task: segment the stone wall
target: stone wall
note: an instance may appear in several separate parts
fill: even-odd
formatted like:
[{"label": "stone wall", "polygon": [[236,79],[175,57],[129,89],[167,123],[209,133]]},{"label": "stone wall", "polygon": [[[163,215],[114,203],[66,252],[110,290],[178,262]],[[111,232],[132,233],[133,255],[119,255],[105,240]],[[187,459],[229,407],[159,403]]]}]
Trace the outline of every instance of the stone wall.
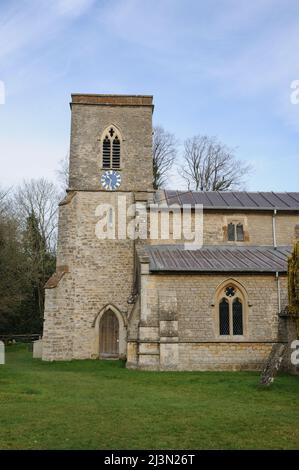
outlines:
[{"label": "stone wall", "polygon": [[[140,297],[135,305],[130,303],[136,287],[135,252],[136,242],[130,239],[100,239],[95,235],[99,216],[96,208],[104,203],[117,207],[118,196],[126,196],[126,207],[137,201],[152,200],[152,96],[73,95],[70,158],[70,190],[60,206],[57,259],[57,273],[47,285],[43,342],[43,360],[61,360],[95,358],[99,356],[99,318],[108,306],[116,313],[120,323],[121,355],[127,351],[129,367],[135,367],[166,370],[229,368],[258,368],[272,343],[278,340],[278,304],[277,283],[274,275],[238,275],[235,279],[243,285],[248,297],[246,309],[244,337],[233,342],[219,337],[217,333],[217,308],[215,297],[217,286],[230,276],[217,274],[167,275],[150,274],[146,263],[141,263]],[[227,244],[226,228],[229,221],[241,221],[245,229],[245,241],[239,245],[273,245],[272,212],[263,212],[205,211],[204,216],[204,244]],[[122,182],[119,192],[104,192],[100,185],[102,170],[102,132],[112,124],[119,130],[121,139],[121,169]],[[277,244],[292,244],[299,221],[297,214],[278,213],[276,220]],[[282,308],[286,303],[286,280],[282,278]],[[149,243],[170,243],[160,239]]]},{"label": "stone wall", "polygon": [[[250,275],[239,274],[232,279],[230,275],[220,274],[170,274],[150,274],[146,263],[142,264],[141,305],[139,336],[136,341],[140,348],[133,351],[138,356],[130,360],[131,364],[138,362],[138,367],[144,369],[177,370],[260,369],[273,344],[281,340],[278,336],[278,293],[276,275],[264,275],[260,274]],[[242,337],[224,337],[219,335],[218,316],[218,303],[216,297],[218,287],[227,281],[245,290],[247,303],[244,307],[244,333]],[[280,281],[281,289],[282,308],[286,305],[287,299],[286,276],[282,276]]]},{"label": "stone wall", "polygon": [[183,343],[178,345],[179,355],[179,363],[178,370],[261,370],[263,364],[270,353],[273,343],[256,343],[221,343],[217,344],[213,343],[200,343],[194,344]]},{"label": "stone wall", "polygon": [[[260,211],[261,212],[246,211],[242,212],[228,211],[205,211],[203,215],[203,244],[208,245],[236,245],[241,246],[250,245],[254,246],[265,245],[273,246],[274,242],[273,235],[273,213]],[[299,223],[299,213],[279,213],[276,217],[276,239],[277,245],[292,245],[296,237],[296,227]],[[239,222],[243,224],[245,239],[243,242],[228,242],[227,237],[227,225],[231,222]],[[159,239],[150,241],[151,244],[161,244],[182,243],[182,240],[174,240],[172,224],[173,217],[170,213],[170,238],[163,240]]]},{"label": "stone wall", "polygon": [[121,191],[142,191],[151,189],[153,169],[152,164],[152,100],[149,96],[143,105],[141,100],[131,100],[131,104],[126,105],[117,100],[112,104],[99,103],[95,96],[93,104],[92,98],[88,99],[83,96],[81,101],[73,98],[72,109],[70,159],[70,189],[91,190],[100,190],[100,179],[103,172],[102,167],[102,134],[109,124],[119,128],[122,139],[121,156],[121,167],[120,171],[122,178]]},{"label": "stone wall", "polygon": [[[99,239],[96,235],[96,228],[101,216],[96,210],[99,205],[110,204],[115,210],[118,206],[118,196],[126,197],[125,205],[126,209],[137,200],[147,200],[148,195],[152,190],[152,96],[144,96],[77,95],[72,95],[72,113],[70,158],[70,188],[64,201],[60,204],[57,257],[57,274],[47,283],[45,306],[43,344],[43,360],[60,360],[94,358],[99,356],[99,319],[102,312],[109,306],[118,315],[120,326],[120,354],[124,355],[126,351],[127,318],[131,308],[128,300],[134,289],[134,260],[135,242],[130,239]],[[120,131],[121,145],[121,169],[122,182],[119,192],[108,192],[101,189],[100,181],[102,173],[102,145],[101,140],[104,130],[112,124]],[[113,216],[112,224],[118,232],[118,219]]]},{"label": "stone wall", "polygon": [[[134,274],[134,240],[114,240],[98,239],[95,234],[96,224],[99,218],[96,214],[97,205],[105,203],[115,206],[118,193],[88,192],[78,192],[69,204],[62,206],[60,214],[58,262],[68,266],[69,272],[63,276],[57,287],[46,290],[46,296],[43,358],[49,360],[55,359],[86,358],[96,357],[98,353],[98,333],[94,326],[97,316],[107,304],[113,305],[124,318],[124,327],[129,308],[128,299],[133,288]],[[127,193],[127,205],[131,204],[134,200],[133,194]]]}]

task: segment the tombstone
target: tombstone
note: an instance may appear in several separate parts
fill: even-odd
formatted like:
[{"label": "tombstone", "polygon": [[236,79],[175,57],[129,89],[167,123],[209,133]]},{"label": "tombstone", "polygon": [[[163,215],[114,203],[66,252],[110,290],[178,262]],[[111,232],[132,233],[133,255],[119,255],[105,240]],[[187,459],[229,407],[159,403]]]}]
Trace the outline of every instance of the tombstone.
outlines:
[{"label": "tombstone", "polygon": [[278,344],[273,345],[271,351],[263,369],[261,374],[260,381],[260,385],[268,386],[272,383],[280,368],[286,348],[285,344],[278,343]]},{"label": "tombstone", "polygon": [[294,351],[292,346],[293,342],[299,338],[299,332],[297,332],[297,322],[299,323],[296,317],[289,315],[287,309],[279,315],[279,335],[280,341],[286,343],[286,348],[281,367],[283,371],[288,373],[292,375],[299,375],[299,365],[294,364],[292,360],[292,355]]},{"label": "tombstone", "polygon": [[33,342],[33,358],[42,358],[43,345],[42,340],[38,340]]},{"label": "tombstone", "polygon": [[5,345],[3,341],[0,341],[0,365],[3,364],[1,365],[5,364]]}]

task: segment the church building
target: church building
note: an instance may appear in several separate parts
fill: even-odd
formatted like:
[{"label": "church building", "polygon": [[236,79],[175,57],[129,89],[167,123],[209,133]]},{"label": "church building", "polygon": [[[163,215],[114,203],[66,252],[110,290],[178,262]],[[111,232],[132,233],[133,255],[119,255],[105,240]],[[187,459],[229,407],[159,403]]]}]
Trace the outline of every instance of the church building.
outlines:
[{"label": "church building", "polygon": [[[65,199],[59,204],[59,221],[56,273],[47,281],[42,346],[42,358],[47,361],[58,360],[124,358],[128,368],[159,370],[260,370],[273,346],[283,341],[282,317],[287,304],[287,260],[294,242],[299,236],[299,193],[249,192],[204,192],[165,190],[153,191],[152,129],[153,97],[136,95],[101,95],[73,94],[71,104],[71,127],[69,185]],[[182,216],[184,207],[188,208],[193,229],[201,231],[201,246],[189,244],[181,237],[175,237],[177,218]],[[160,218],[153,237],[151,210],[157,215],[168,214],[169,233],[164,237]],[[142,221],[145,229],[142,237],[133,236]],[[196,226],[196,211],[200,207],[201,229]]]}]

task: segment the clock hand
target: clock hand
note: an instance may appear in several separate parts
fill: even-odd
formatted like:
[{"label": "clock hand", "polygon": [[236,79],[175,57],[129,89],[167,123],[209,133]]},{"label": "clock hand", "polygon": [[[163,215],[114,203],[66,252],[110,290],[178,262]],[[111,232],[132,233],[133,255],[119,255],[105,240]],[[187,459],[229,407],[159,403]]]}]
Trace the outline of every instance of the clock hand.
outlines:
[{"label": "clock hand", "polygon": [[113,184],[111,176],[108,177],[110,182],[109,183],[109,189],[112,190],[112,182]]}]

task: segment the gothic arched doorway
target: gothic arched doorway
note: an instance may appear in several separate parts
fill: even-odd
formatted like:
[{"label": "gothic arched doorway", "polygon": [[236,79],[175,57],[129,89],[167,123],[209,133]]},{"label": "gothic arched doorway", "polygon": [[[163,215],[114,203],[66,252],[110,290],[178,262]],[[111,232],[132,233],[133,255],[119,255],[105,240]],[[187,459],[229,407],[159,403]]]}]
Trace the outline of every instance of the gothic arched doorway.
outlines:
[{"label": "gothic arched doorway", "polygon": [[100,331],[99,338],[100,346],[99,350],[100,354],[100,358],[117,358],[119,355],[119,321],[116,315],[112,310],[108,310],[103,314],[101,318],[99,327]]}]

